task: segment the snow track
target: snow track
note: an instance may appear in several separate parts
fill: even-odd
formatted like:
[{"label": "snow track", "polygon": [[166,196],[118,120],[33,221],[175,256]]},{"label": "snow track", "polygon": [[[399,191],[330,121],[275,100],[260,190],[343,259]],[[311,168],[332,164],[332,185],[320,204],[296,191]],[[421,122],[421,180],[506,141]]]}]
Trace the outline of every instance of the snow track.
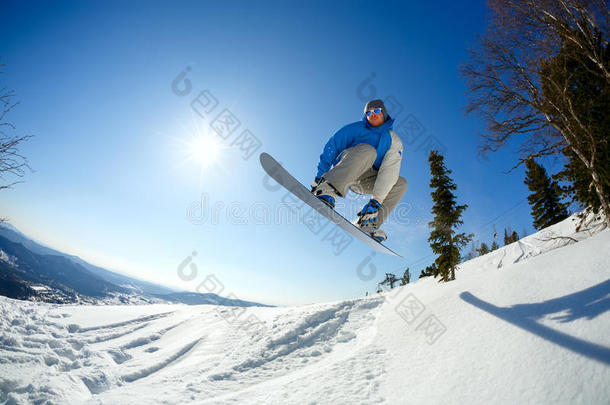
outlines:
[{"label": "snow track", "polygon": [[[3,389],[0,401],[17,404],[50,401],[78,403],[126,403],[153,402],[159,398],[158,388],[170,386],[179,391],[191,392],[194,397],[203,396],[202,400],[212,394],[216,401],[231,400],[279,383],[290,385],[307,376],[317,375],[320,366],[339,372],[341,362],[354,362],[353,354],[369,345],[375,335],[376,319],[383,299],[355,300],[297,308],[248,308],[236,322],[231,317],[237,309],[205,305],[190,307],[161,305],[122,307],[57,306],[15,301],[1,298],[0,311],[3,315],[0,354],[0,385]],[[19,368],[20,379],[7,378],[9,366]],[[249,313],[259,320],[255,330],[247,321]],[[87,312],[96,312],[97,323],[87,316]],[[379,374],[371,373],[371,379]]]},{"label": "snow track", "polygon": [[178,360],[185,355],[197,345],[202,339],[198,339],[180,348],[177,352],[158,362],[150,366],[137,371],[126,375],[121,378],[124,381],[128,382],[132,382],[137,380],[148,376],[155,372],[160,370],[172,363]]}]

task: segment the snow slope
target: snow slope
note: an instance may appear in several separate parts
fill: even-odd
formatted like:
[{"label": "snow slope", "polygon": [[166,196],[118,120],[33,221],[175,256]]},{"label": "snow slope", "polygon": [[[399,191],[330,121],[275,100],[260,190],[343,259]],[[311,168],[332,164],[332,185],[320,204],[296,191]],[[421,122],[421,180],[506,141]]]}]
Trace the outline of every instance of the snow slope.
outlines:
[{"label": "snow slope", "polygon": [[444,403],[497,404],[608,404],[610,393],[610,230],[575,233],[572,221],[568,220],[462,265],[453,282],[441,284],[430,278],[365,299],[284,308],[165,305],[123,306],[89,306],[44,304],[0,298],[0,403],[13,404],[45,403],[136,404],[148,403],[367,404]]}]

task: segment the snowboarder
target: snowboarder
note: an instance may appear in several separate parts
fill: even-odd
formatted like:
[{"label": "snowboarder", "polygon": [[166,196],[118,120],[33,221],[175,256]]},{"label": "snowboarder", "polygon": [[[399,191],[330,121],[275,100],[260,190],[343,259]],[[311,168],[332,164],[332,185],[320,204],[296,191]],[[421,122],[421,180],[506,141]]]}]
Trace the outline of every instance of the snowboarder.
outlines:
[{"label": "snowboarder", "polygon": [[318,171],[311,190],[318,198],[334,209],[336,197],[345,197],[349,189],[358,194],[372,194],[371,199],[358,214],[358,225],[380,243],[388,237],[380,227],[401,199],[407,188],[407,181],[399,175],[403,151],[402,142],[393,130],[394,121],[388,113],[382,100],[376,99],[366,103],[362,120],[344,126],[332,136],[325,146],[318,165]]}]

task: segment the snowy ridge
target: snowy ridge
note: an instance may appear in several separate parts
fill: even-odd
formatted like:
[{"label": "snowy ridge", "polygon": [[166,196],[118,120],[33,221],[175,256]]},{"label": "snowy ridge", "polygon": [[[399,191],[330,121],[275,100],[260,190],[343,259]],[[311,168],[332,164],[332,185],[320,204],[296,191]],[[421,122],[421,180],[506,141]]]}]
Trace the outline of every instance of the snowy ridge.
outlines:
[{"label": "snowy ridge", "polygon": [[384,404],[435,403],[512,404],[516,403],[605,404],[610,396],[610,260],[610,230],[601,230],[596,221],[577,233],[574,221],[568,220],[461,265],[453,282],[442,284],[430,278],[372,297],[296,307],[231,307],[211,305],[61,305],[0,299],[0,403],[12,404],[49,403],[93,404],[192,403],[225,404]]},{"label": "snowy ridge", "polygon": [[557,224],[548,227],[536,233],[522,238],[518,241],[502,247],[485,255],[474,258],[467,262],[469,268],[475,266],[479,269],[501,268],[508,265],[517,263],[550,251],[584,240],[605,229],[605,225],[602,220],[594,215],[590,214],[586,218],[582,227],[577,231],[579,220],[576,213],[569,218]]}]

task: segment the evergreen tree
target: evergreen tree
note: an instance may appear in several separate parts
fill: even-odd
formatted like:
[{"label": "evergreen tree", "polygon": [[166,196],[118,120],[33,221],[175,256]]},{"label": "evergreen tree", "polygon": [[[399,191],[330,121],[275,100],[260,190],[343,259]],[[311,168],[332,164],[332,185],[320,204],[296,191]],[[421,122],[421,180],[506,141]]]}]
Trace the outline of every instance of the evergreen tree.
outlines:
[{"label": "evergreen tree", "polygon": [[516,231],[513,231],[511,227],[509,227],[504,229],[504,246],[508,245],[519,240],[519,237]]},{"label": "evergreen tree", "polygon": [[484,255],[490,252],[490,250],[486,243],[483,242],[478,250],[479,257],[480,256]]},{"label": "evergreen tree", "polygon": [[403,286],[410,283],[410,270],[411,269],[407,268],[404,273],[401,279],[401,284],[399,285]]},{"label": "evergreen tree", "polygon": [[524,181],[531,193],[527,198],[531,208],[531,214],[533,218],[533,227],[538,230],[557,223],[568,217],[566,205],[560,202],[560,195],[561,191],[556,181],[552,181],[548,176],[546,170],[532,159],[526,160],[526,177]]},{"label": "evergreen tree", "polygon": [[419,276],[419,278],[427,277],[432,276],[436,277],[436,273],[437,275],[438,273],[434,264],[433,264],[429,266],[428,266],[423,270],[421,272]]},{"label": "evergreen tree", "polygon": [[498,243],[494,240],[492,243],[491,247],[491,251],[494,251],[498,249],[499,248]]},{"label": "evergreen tree", "polygon": [[451,170],[447,169],[444,163],[444,157],[436,151],[431,151],[429,157],[430,168],[432,177],[429,185],[433,190],[431,194],[434,204],[432,210],[435,218],[428,224],[432,229],[428,240],[434,253],[439,255],[435,261],[436,276],[440,274],[440,281],[449,281],[455,279],[455,268],[460,260],[460,249],[472,239],[473,235],[467,235],[463,233],[456,233],[455,228],[462,224],[461,215],[468,205],[457,205],[456,198],[452,192],[458,188],[449,176]]}]

